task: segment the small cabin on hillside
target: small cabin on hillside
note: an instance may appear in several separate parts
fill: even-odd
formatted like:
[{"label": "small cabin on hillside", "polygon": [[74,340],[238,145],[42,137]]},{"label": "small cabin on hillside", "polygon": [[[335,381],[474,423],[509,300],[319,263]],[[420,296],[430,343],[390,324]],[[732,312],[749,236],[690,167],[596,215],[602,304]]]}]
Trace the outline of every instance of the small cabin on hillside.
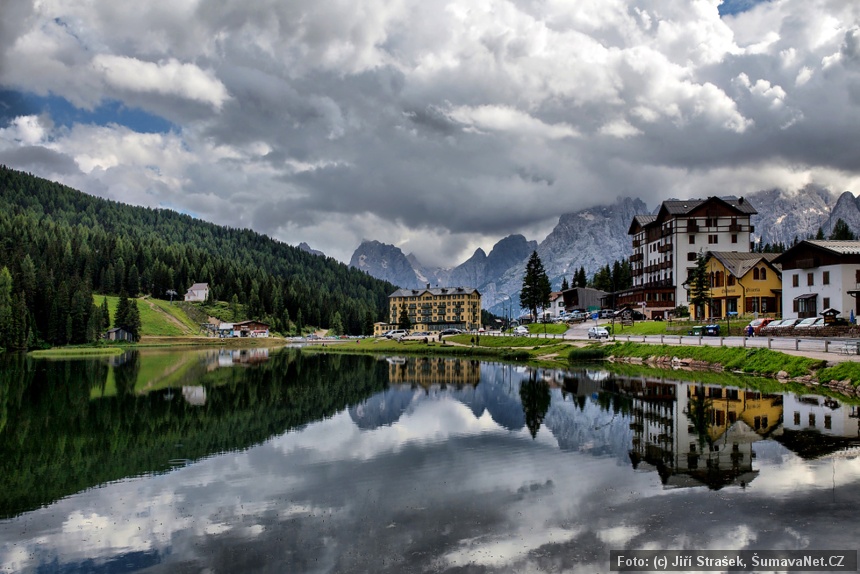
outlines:
[{"label": "small cabin on hillside", "polygon": [[184,297],[184,301],[189,302],[204,302],[208,298],[209,292],[209,288],[208,283],[194,283],[187,291]]},{"label": "small cabin on hillside", "polygon": [[104,333],[103,338],[110,341],[127,341],[134,342],[134,337],[131,333],[120,327],[116,327],[108,330]]}]

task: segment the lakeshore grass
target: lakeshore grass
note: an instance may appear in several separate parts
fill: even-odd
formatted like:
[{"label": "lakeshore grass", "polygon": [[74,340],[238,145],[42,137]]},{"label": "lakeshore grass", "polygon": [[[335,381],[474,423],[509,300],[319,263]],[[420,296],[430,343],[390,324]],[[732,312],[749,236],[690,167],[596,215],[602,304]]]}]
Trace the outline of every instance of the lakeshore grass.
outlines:
[{"label": "lakeshore grass", "polygon": [[833,366],[824,368],[818,371],[818,379],[820,383],[828,383],[834,381],[840,381],[849,380],[854,387],[860,386],[860,364],[849,361],[844,361]]},{"label": "lakeshore grass", "polygon": [[652,357],[674,357],[707,362],[714,365],[719,364],[724,369],[772,376],[784,370],[791,377],[806,375],[826,366],[826,361],[789,355],[762,348],[751,349],[728,347],[703,347],[658,345],[627,342],[623,343],[618,342],[606,345],[608,355],[646,359]]}]

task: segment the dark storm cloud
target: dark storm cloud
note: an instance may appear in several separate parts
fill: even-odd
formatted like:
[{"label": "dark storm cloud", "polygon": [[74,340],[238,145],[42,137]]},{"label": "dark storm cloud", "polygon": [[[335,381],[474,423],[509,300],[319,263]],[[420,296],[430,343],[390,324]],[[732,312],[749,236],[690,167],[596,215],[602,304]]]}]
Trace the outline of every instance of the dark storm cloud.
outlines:
[{"label": "dark storm cloud", "polygon": [[854,137],[860,127],[860,7],[835,0],[724,3],[646,0],[634,6],[620,0],[577,4],[574,8],[534,0],[503,3],[491,11],[480,5],[371,0],[345,4],[327,0],[173,3],[134,6],[100,0],[86,6],[64,1],[40,4],[16,1],[5,6],[0,38],[0,85],[44,96],[52,94],[88,111],[112,100],[171,122],[169,133],[145,138],[117,127],[57,123],[38,140],[25,118],[37,112],[7,105],[0,151],[39,144],[71,157],[93,182],[83,182],[86,190],[109,187],[109,196],[141,203],[173,206],[219,223],[251,225],[291,243],[305,241],[345,261],[363,236],[408,247],[420,242],[421,256],[451,255],[448,265],[510,233],[546,234],[562,213],[636,194],[652,204],[666,198],[785,186],[794,190],[818,178],[822,184],[850,190],[860,174]]},{"label": "dark storm cloud", "polygon": [[0,164],[11,165],[36,173],[45,173],[57,176],[67,176],[82,173],[73,158],[65,154],[40,146],[26,146],[0,151]]}]

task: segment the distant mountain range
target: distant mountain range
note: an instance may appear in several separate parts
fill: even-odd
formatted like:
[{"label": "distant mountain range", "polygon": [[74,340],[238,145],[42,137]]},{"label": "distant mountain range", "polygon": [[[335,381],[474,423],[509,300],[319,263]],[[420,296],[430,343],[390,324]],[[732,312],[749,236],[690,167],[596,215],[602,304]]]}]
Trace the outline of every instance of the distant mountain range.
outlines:
[{"label": "distant mountain range", "polygon": [[[543,241],[528,240],[521,235],[510,235],[496,243],[488,255],[480,248],[466,261],[452,268],[425,267],[413,254],[404,254],[398,247],[378,241],[366,240],[355,250],[349,266],[363,270],[373,276],[405,288],[417,288],[430,284],[434,286],[475,286],[482,293],[484,309],[501,314],[502,304],[510,298],[517,302],[526,261],[532,251],[537,250],[554,288],[559,289],[565,276],[570,282],[574,272],[583,266],[589,277],[602,266],[629,257],[633,249],[627,231],[634,214],[655,213],[660,205],[650,208],[639,198],[622,198],[613,204],[588,208],[560,216],[558,224]],[[815,236],[819,226],[827,236],[837,219],[843,219],[855,233],[860,232],[860,202],[850,191],[839,195],[822,187],[809,185],[796,192],[775,189],[758,191],[746,196],[759,213],[752,218],[755,229],[753,240],[765,243],[790,245],[794,240]]]}]

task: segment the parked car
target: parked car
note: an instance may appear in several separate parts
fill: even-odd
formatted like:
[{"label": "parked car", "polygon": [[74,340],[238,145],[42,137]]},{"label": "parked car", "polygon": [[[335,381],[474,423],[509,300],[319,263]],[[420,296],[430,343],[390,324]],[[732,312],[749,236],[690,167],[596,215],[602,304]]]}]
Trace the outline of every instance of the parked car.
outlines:
[{"label": "parked car", "polygon": [[443,330],[439,332],[439,336],[443,336],[461,334],[463,331],[459,329],[453,328],[449,328]]},{"label": "parked car", "polygon": [[778,319],[771,322],[764,326],[760,330],[760,334],[763,335],[774,334],[781,325],[787,320],[783,319]]},{"label": "parked car", "polygon": [[819,318],[811,317],[802,320],[795,325],[795,329],[802,329],[804,330],[813,328],[822,327],[824,323],[824,318]]},{"label": "parked car", "polygon": [[385,337],[389,339],[399,339],[409,334],[407,330],[401,329],[396,329],[398,330],[393,330],[386,333]]},{"label": "parked car", "polygon": [[784,319],[776,328],[777,331],[785,331],[794,326],[802,320],[798,318],[794,318],[792,319]]},{"label": "parked car", "polygon": [[760,335],[763,328],[773,321],[773,319],[767,318],[758,318],[754,319],[748,324],[747,329],[752,328],[753,335],[758,336]]},{"label": "parked car", "polygon": [[591,327],[588,331],[588,339],[608,339],[609,333],[606,328],[602,327]]},{"label": "parked car", "polygon": [[517,326],[514,330],[514,334],[522,335],[525,334],[529,334],[529,330],[527,326],[523,325],[519,325],[521,326]]}]

